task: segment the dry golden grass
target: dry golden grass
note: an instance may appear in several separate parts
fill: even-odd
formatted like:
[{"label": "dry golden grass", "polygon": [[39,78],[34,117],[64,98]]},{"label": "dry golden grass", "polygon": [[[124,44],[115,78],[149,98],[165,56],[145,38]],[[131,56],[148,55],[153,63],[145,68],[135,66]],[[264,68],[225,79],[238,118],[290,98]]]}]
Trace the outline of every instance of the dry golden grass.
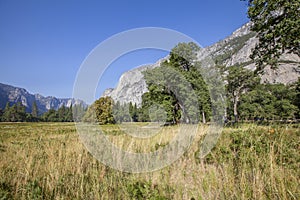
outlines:
[{"label": "dry golden grass", "polygon": [[[205,159],[199,160],[197,156],[199,148],[199,143],[206,131],[206,126],[201,126],[195,139],[188,152],[173,164],[161,170],[147,173],[137,174],[123,173],[105,166],[96,160],[83,146],[76,131],[74,124],[70,123],[0,123],[0,199],[193,199],[300,199],[300,193],[299,184],[300,176],[299,166],[300,160],[299,149],[299,141],[300,133],[298,125],[290,126],[278,126],[268,127],[252,125],[246,125],[239,128],[225,128],[222,135],[213,151]],[[126,148],[126,150],[136,152],[148,152],[161,148],[171,140],[175,134],[176,127],[164,127],[159,134],[155,135],[152,139],[135,139],[123,133],[116,125],[102,126],[111,141],[118,146]]]}]

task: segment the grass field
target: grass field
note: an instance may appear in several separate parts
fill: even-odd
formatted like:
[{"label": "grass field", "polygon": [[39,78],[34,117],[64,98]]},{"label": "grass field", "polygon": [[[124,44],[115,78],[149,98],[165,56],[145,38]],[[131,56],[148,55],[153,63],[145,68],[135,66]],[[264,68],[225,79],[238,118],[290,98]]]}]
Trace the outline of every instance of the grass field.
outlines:
[{"label": "grass field", "polygon": [[[202,160],[198,159],[199,144],[206,130],[205,126],[200,127],[197,135],[188,152],[173,164],[161,170],[147,173],[135,174],[121,172],[105,166],[95,159],[83,146],[76,131],[74,124],[70,123],[0,123],[0,199],[296,199],[300,199],[300,143],[300,125],[292,125],[257,126],[252,124],[244,125],[238,128],[225,128],[217,144],[211,153]],[[138,141],[130,142],[130,136],[126,135],[115,125],[102,126],[111,141],[117,145],[128,147],[128,151],[139,152],[156,150],[165,146],[174,135],[174,127],[164,127],[159,134],[147,143],[143,143]]]}]

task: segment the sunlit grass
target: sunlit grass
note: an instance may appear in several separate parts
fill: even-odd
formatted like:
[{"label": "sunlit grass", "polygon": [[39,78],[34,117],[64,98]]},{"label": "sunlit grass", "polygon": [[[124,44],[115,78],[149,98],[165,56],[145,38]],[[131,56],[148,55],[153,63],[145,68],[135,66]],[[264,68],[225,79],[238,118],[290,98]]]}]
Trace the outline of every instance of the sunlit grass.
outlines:
[{"label": "sunlit grass", "polygon": [[[237,128],[225,128],[216,146],[210,154],[202,160],[198,159],[199,144],[207,130],[207,126],[199,126],[195,139],[188,151],[179,159],[170,166],[154,172],[138,174],[123,173],[105,166],[98,161],[85,149],[80,140],[73,123],[0,123],[0,199],[189,199],[193,198],[198,199],[300,199],[299,183],[300,177],[299,165],[300,161],[299,149],[300,151],[299,140],[300,134],[299,125],[289,125],[259,126],[251,124],[241,126]],[[100,127],[112,143],[128,151],[137,152],[148,152],[163,148],[174,138],[177,133],[178,126],[160,127],[159,132],[149,138],[138,138],[128,134],[117,125],[106,125]],[[134,128],[146,126],[148,124],[130,124]]]}]

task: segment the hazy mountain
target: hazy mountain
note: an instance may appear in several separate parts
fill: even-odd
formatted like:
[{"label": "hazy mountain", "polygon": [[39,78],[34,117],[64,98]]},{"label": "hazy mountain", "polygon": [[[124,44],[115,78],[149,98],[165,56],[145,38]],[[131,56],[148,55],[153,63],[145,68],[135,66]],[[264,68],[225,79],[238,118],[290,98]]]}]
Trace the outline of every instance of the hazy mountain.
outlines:
[{"label": "hazy mountain", "polygon": [[[258,41],[256,37],[256,33],[250,31],[251,23],[248,23],[235,31],[228,37],[208,47],[201,49],[198,53],[198,60],[201,61],[209,60],[216,64],[226,66],[239,65],[239,66],[254,70],[255,68],[255,64],[250,58],[251,53]],[[141,105],[142,98],[142,94],[148,91],[147,86],[143,78],[142,71],[159,66],[162,61],[168,58],[165,58],[152,65],[139,67],[124,73],[120,78],[117,87],[114,89],[110,88],[103,93],[103,96],[111,96],[115,101],[119,101],[122,103],[128,103],[130,102],[137,103],[138,106]],[[295,82],[300,76],[300,72],[299,65],[300,59],[297,55],[286,54],[281,57],[279,66],[277,70],[273,70],[268,67],[265,68],[264,73],[261,78],[263,82],[274,83],[282,83],[286,84]],[[202,62],[206,64],[210,62]]]},{"label": "hazy mountain", "polygon": [[26,112],[31,112],[32,105],[34,101],[36,101],[39,112],[41,114],[49,110],[50,109],[54,109],[56,110],[62,106],[70,107],[70,105],[80,105],[78,104],[86,105],[83,101],[74,99],[72,98],[64,98],[62,99],[54,97],[48,96],[50,97],[45,97],[39,94],[31,94],[26,90],[22,88],[16,87],[13,86],[0,83],[0,108],[4,109],[7,102],[10,102],[11,105],[20,102],[26,107]]}]

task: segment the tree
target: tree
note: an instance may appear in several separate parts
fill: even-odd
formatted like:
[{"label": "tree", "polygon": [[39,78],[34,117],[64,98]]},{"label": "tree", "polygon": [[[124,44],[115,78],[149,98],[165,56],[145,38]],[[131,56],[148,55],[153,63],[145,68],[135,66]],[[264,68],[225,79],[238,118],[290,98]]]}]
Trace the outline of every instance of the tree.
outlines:
[{"label": "tree", "polygon": [[66,117],[65,118],[67,122],[72,122],[73,120],[73,106],[72,103],[68,109],[67,107]]},{"label": "tree", "polygon": [[38,116],[38,110],[37,105],[35,100],[32,105],[32,110],[31,114],[33,118],[37,118]]},{"label": "tree", "polygon": [[255,88],[250,91],[241,95],[239,110],[241,118],[247,120],[263,119],[268,120],[279,120],[294,119],[299,110],[295,104],[294,106],[294,99],[296,95],[293,87],[289,86],[290,85],[286,86],[282,84],[258,84]]},{"label": "tree", "polygon": [[298,113],[297,111],[296,116],[299,120],[300,116],[300,78],[298,78],[298,80],[295,84],[295,94],[296,94],[294,98],[294,106],[295,104],[298,108]]},{"label": "tree", "polygon": [[86,112],[84,118],[83,116],[83,121],[88,122],[97,122],[100,124],[111,124],[115,123],[115,120],[113,114],[113,107],[114,103],[112,98],[110,97],[101,97],[101,98],[97,100],[89,107],[87,112]]},{"label": "tree", "polygon": [[99,123],[102,124],[111,124],[115,123],[115,121],[113,115],[113,105],[114,103],[112,98],[110,97],[101,97],[99,100],[95,101],[95,105],[96,105],[95,109],[96,117]]},{"label": "tree", "polygon": [[25,110],[25,106],[23,106],[21,102],[17,102],[19,103],[12,105],[11,108],[9,102],[7,102],[4,111],[2,118],[3,121],[10,122],[19,122],[26,121],[27,117]]},{"label": "tree", "polygon": [[278,63],[278,59],[282,53],[292,53],[300,56],[300,36],[299,32],[300,28],[300,14],[299,10],[300,6],[300,1],[298,0],[247,0],[249,6],[248,11],[248,15],[250,19],[253,23],[252,30],[258,33],[259,43],[255,48],[253,52],[251,57],[256,60],[258,70],[260,70],[267,64],[274,66]]},{"label": "tree", "polygon": [[62,105],[57,111],[58,117],[58,121],[61,122],[65,122],[66,121],[67,109],[65,106],[66,105]]},{"label": "tree", "polygon": [[42,120],[46,122],[59,122],[59,118],[58,113],[56,110],[52,109],[49,110],[45,113],[42,115]]},{"label": "tree", "polygon": [[85,108],[85,106],[81,104],[77,105],[72,106],[71,115],[72,113],[72,120],[75,120],[73,121],[78,122],[82,120],[85,115],[85,114],[87,110],[87,108]]},{"label": "tree", "polygon": [[138,121],[138,119],[137,106],[135,102],[134,106],[131,101],[129,104],[129,112],[131,119],[131,121],[136,122]]},{"label": "tree", "polygon": [[229,97],[229,99],[231,99],[233,106],[233,113],[235,122],[238,122],[238,104],[240,100],[241,95],[243,92],[259,83],[259,78],[255,76],[255,74],[251,71],[242,67],[238,66],[231,66],[227,68],[226,82],[227,82],[227,90]]},{"label": "tree", "polygon": [[11,113],[10,104],[11,103],[7,102],[5,108],[3,112],[2,121],[7,122],[11,121],[10,120]]},{"label": "tree", "polygon": [[0,107],[0,123],[2,121],[3,111]]},{"label": "tree", "polygon": [[207,88],[199,70],[195,67],[197,55],[199,48],[195,43],[189,42],[191,43],[180,43],[172,49],[168,60],[162,63],[159,67],[145,71],[144,76],[149,92],[143,95],[143,99],[142,108],[145,109],[145,108],[149,109],[154,106],[162,106],[166,113],[166,122],[178,123],[181,120],[186,123],[198,123],[200,116],[200,109],[202,112],[203,120],[205,123],[205,116],[209,107],[209,96]]}]

